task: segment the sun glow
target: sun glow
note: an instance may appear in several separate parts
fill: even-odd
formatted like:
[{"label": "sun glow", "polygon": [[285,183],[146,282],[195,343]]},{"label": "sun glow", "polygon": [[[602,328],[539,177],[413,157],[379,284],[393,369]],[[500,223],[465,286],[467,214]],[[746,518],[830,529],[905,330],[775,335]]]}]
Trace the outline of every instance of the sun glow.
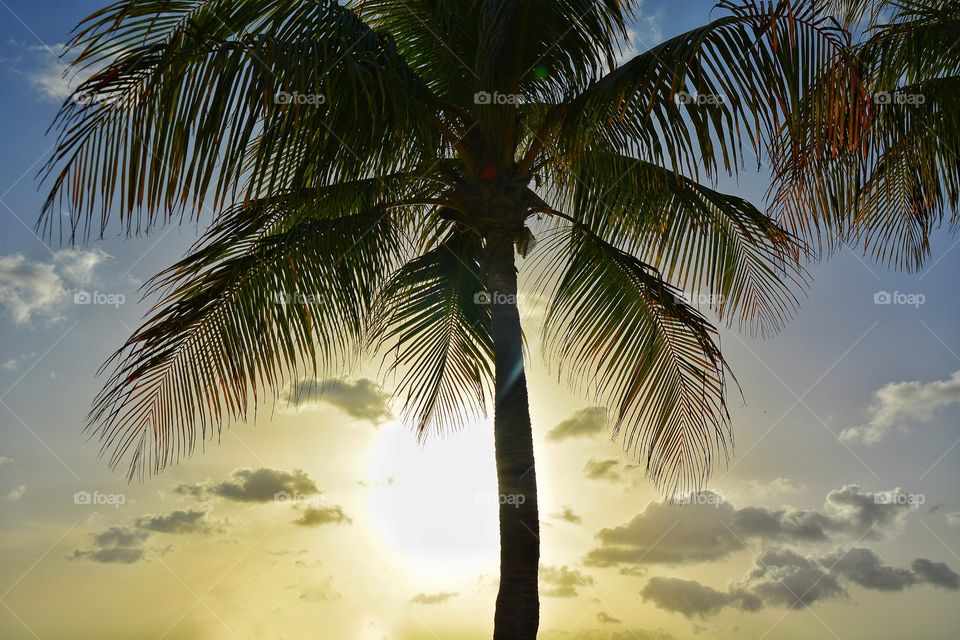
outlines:
[{"label": "sun glow", "polygon": [[496,571],[498,554],[498,512],[492,427],[488,424],[472,424],[444,438],[432,438],[421,447],[409,429],[399,424],[392,424],[383,429],[368,459],[368,476],[378,483],[368,491],[367,504],[374,530],[383,543],[419,575],[427,573],[439,576],[475,576]]}]

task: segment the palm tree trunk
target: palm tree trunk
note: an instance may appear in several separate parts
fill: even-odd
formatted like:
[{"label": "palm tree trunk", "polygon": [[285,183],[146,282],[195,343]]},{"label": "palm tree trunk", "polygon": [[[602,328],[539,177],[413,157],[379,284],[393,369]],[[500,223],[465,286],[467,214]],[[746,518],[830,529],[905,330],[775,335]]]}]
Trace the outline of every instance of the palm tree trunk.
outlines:
[{"label": "palm tree trunk", "polygon": [[487,237],[487,283],[491,299],[494,348],[496,397],[494,426],[499,498],[501,564],[500,569],[500,586],[496,604],[493,640],[535,640],[539,623],[538,577],[539,557],[539,527],[532,433],[522,349],[521,328],[517,303],[517,272],[515,266],[513,240],[506,234],[497,233]]}]

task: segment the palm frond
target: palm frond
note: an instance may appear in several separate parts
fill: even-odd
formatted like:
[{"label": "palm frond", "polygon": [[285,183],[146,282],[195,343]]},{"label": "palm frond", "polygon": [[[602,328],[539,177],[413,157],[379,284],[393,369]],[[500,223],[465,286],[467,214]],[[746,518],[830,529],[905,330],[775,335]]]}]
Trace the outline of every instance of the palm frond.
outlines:
[{"label": "palm frond", "polygon": [[725,402],[724,361],[715,342],[715,331],[703,316],[684,302],[679,291],[665,282],[655,270],[582,227],[574,225],[569,234],[561,234],[549,244],[568,260],[558,260],[550,255],[562,271],[547,308],[544,326],[544,350],[572,385],[589,391],[614,419],[614,435],[622,434],[624,448],[638,452],[654,485],[670,494],[685,488],[701,487],[709,476],[719,454],[726,455],[730,437]]},{"label": "palm frond", "polygon": [[[848,37],[821,5],[814,2],[746,0],[742,2],[722,1],[718,6],[730,13],[704,26],[669,39],[621,65],[569,101],[559,104],[532,137],[524,162],[529,168],[542,153],[572,158],[585,149],[613,151],[668,166],[697,178],[701,172],[713,177],[720,168],[733,174],[748,162],[758,161],[783,121],[816,82],[823,82],[823,69],[835,71],[834,83],[842,89],[854,82],[847,66],[836,62],[845,55]],[[841,109],[821,115],[844,121],[854,116]]]},{"label": "palm frond", "polygon": [[264,395],[276,396],[286,382],[302,373],[318,374],[338,372],[354,358],[377,287],[401,261],[405,239],[402,211],[389,202],[365,203],[376,198],[374,185],[357,183],[327,189],[303,190],[235,206],[222,215],[190,255],[151,281],[148,292],[167,291],[150,316],[104,366],[114,369],[88,417],[88,427],[100,441],[103,454],[109,452],[111,469],[126,461],[130,478],[156,472],[193,452],[197,443],[218,436],[224,424],[243,419]]},{"label": "palm frond", "polygon": [[798,260],[805,246],[745,199],[715,191],[663,167],[617,154],[598,152],[583,152],[569,168],[547,173],[548,191],[555,209],[571,212],[573,217],[606,241],[626,251],[660,271],[664,279],[685,290],[706,297],[705,301],[724,319],[756,334],[771,335],[793,316],[799,301],[797,294],[805,290],[808,280]]},{"label": "palm frond", "polygon": [[[334,0],[281,0],[267,3],[216,1],[123,0],[96,13],[82,23],[68,48],[78,52],[73,67],[100,67],[62,106],[54,125],[59,132],[57,147],[44,172],[52,183],[40,227],[51,234],[63,207],[69,212],[71,240],[82,226],[84,235],[90,234],[94,215],[99,214],[98,232],[102,236],[113,208],[118,208],[124,232],[140,231],[189,209],[198,216],[209,194],[214,211],[236,199],[244,174],[250,179],[242,198],[252,198],[279,188],[323,184],[412,165],[445,149],[435,121],[435,99],[404,63],[391,40],[375,32]],[[307,173],[301,163],[310,162],[315,182],[297,184],[290,178]],[[277,157],[298,157],[303,162],[275,164]],[[291,148],[306,152],[298,156],[288,153]]]},{"label": "palm frond", "polygon": [[377,349],[386,353],[390,371],[401,375],[396,391],[403,400],[403,415],[415,428],[422,439],[432,432],[441,432],[459,427],[472,417],[485,413],[493,384],[493,344],[490,306],[484,303],[485,284],[481,276],[480,254],[481,246],[480,238],[474,234],[451,231],[449,235],[428,251],[404,265],[385,284],[376,301],[369,341]]}]

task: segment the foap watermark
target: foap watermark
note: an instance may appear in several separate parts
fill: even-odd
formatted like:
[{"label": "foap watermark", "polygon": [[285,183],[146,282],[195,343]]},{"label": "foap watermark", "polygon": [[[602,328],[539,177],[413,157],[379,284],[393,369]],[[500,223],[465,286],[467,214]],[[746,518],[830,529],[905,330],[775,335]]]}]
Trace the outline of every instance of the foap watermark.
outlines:
[{"label": "foap watermark", "polygon": [[524,97],[519,94],[511,94],[501,93],[497,91],[492,92],[482,91],[474,93],[474,103],[478,105],[518,105],[524,103]]},{"label": "foap watermark", "polygon": [[111,105],[120,102],[120,96],[107,94],[100,94],[92,92],[76,92],[69,98],[74,104],[85,107],[101,105]]},{"label": "foap watermark", "polygon": [[919,494],[905,493],[899,490],[892,491],[881,491],[873,494],[874,503],[878,505],[890,505],[911,506],[917,509],[926,502],[925,494]]},{"label": "foap watermark", "polygon": [[673,498],[672,502],[676,505],[688,505],[711,506],[718,508],[727,502],[725,498],[720,494],[712,491],[692,491],[692,492],[676,495]]},{"label": "foap watermark", "polygon": [[516,294],[507,294],[499,292],[491,292],[481,291],[474,294],[474,303],[485,305],[515,305],[519,304],[519,296]]},{"label": "foap watermark", "polygon": [[925,303],[925,295],[921,293],[907,293],[896,291],[893,292],[883,291],[874,292],[873,301],[875,305],[888,305],[911,306],[918,308]]},{"label": "foap watermark", "polygon": [[479,505],[489,505],[493,504],[508,505],[517,508],[526,503],[526,498],[525,494],[517,493],[501,493],[477,492],[474,497],[474,502]]},{"label": "foap watermark", "polygon": [[300,106],[320,106],[326,104],[327,100],[325,94],[315,93],[307,93],[279,91],[274,97],[274,104],[285,106],[295,105]]},{"label": "foap watermark", "polygon": [[321,303],[321,296],[317,293],[309,293],[295,292],[291,293],[283,292],[278,292],[274,294],[274,301],[276,304],[285,305],[297,304],[302,305],[317,305]]},{"label": "foap watermark", "polygon": [[318,495],[311,495],[295,492],[279,491],[274,494],[273,502],[277,504],[289,504],[296,505],[319,506],[325,503]]},{"label": "foap watermark", "polygon": [[674,294],[675,301],[693,306],[707,306],[717,308],[723,306],[724,300],[723,294],[700,292],[691,292],[679,291]]},{"label": "foap watermark", "polygon": [[893,92],[882,91],[873,94],[873,103],[877,105],[907,105],[912,106],[924,104],[926,102],[926,98],[924,94],[914,94],[897,91]]},{"label": "foap watermark", "polygon": [[720,94],[680,91],[675,94],[674,98],[675,104],[701,106],[718,106],[725,103],[724,97]]},{"label": "foap watermark", "polygon": [[121,293],[108,293],[96,291],[91,292],[83,290],[74,292],[73,299],[74,304],[79,305],[105,305],[117,308],[125,303],[125,295]]},{"label": "foap watermark", "polygon": [[90,506],[112,506],[118,510],[126,502],[126,498],[125,494],[112,494],[102,493],[98,491],[91,492],[85,491],[80,491],[73,494],[73,501],[75,505]]}]

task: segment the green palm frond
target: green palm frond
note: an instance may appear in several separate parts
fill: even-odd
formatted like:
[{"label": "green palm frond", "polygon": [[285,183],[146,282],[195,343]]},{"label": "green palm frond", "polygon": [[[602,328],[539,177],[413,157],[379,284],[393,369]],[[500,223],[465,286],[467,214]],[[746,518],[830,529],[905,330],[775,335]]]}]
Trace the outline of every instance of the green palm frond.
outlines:
[{"label": "green palm frond", "polygon": [[[723,1],[717,6],[731,13],[700,28],[678,35],[631,59],[570,100],[559,105],[534,133],[524,164],[531,167],[545,147],[552,153],[571,158],[584,149],[610,150],[675,168],[696,178],[701,171],[712,177],[719,169],[735,173],[748,162],[757,161],[783,121],[827,68],[836,71],[835,83],[842,88],[853,82],[845,65],[835,63],[846,53],[847,36],[819,3]],[[842,111],[825,117],[848,118]]]},{"label": "green palm frond", "polygon": [[586,390],[608,409],[614,420],[614,435],[622,433],[624,448],[638,452],[645,463],[648,476],[658,488],[669,493],[704,485],[718,455],[726,455],[729,437],[724,378],[726,366],[715,340],[715,331],[701,314],[683,302],[680,291],[667,284],[654,269],[577,225],[567,234],[561,234],[549,244],[569,253],[569,260],[554,267],[562,270],[547,308],[544,326],[544,343],[547,356],[572,385]]},{"label": "green palm frond", "polygon": [[[84,224],[89,234],[93,216],[99,212],[99,234],[103,235],[112,206],[118,208],[126,233],[149,228],[161,214],[166,219],[187,209],[199,213],[209,193],[214,210],[235,197],[243,175],[250,181],[242,197],[255,197],[276,188],[296,186],[290,177],[307,173],[302,164],[310,163],[312,176],[323,176],[319,184],[412,165],[444,148],[432,109],[436,100],[405,64],[390,40],[375,32],[334,0],[257,2],[124,0],[101,10],[82,23],[69,47],[78,52],[75,68],[102,66],[65,101],[54,125],[59,131],[58,148],[45,169],[53,183],[41,223],[51,233],[56,205],[71,211],[72,235]],[[300,157],[300,162],[275,163],[276,157]],[[307,152],[300,155],[287,153],[292,148]]]},{"label": "green palm frond", "polygon": [[[889,2],[896,11],[892,22],[874,26],[855,52],[869,90],[862,99],[870,113],[869,129],[854,149],[825,147],[785,134],[772,157],[775,177],[770,196],[771,210],[791,232],[810,241],[821,253],[828,253],[844,242],[862,245],[864,252],[880,263],[910,270],[919,269],[930,255],[930,235],[946,221],[955,226],[960,195],[960,159],[954,150],[960,147],[958,111],[960,104],[960,44],[955,35],[960,27],[960,2],[945,0],[935,3]],[[802,128],[813,129],[817,113],[801,113]]]},{"label": "green palm frond", "polygon": [[403,402],[403,414],[423,439],[432,431],[445,431],[464,424],[472,417],[485,413],[493,383],[493,344],[490,306],[482,300],[486,288],[481,275],[480,254],[481,240],[475,234],[453,232],[427,252],[409,262],[394,274],[379,293],[375,306],[369,341],[378,350],[386,352],[390,371],[401,373],[397,391]]},{"label": "green palm frond", "polygon": [[747,200],[713,190],[674,172],[648,162],[611,153],[587,152],[578,157],[569,169],[547,175],[554,208],[568,212],[603,239],[632,254],[659,270],[665,279],[687,291],[703,295],[719,316],[755,333],[770,335],[791,319],[799,302],[797,295],[809,282],[797,259],[806,250],[802,244]]},{"label": "green palm frond", "polygon": [[[405,243],[404,207],[393,208],[393,203],[365,204],[377,190],[374,184],[358,183],[325,189],[305,190],[238,205],[225,212],[188,257],[156,277],[147,291],[167,291],[148,319],[105,366],[114,365],[114,372],[97,398],[87,421],[114,468],[126,460],[129,475],[153,473],[193,452],[197,443],[217,436],[224,424],[243,419],[264,392],[275,397],[284,384],[301,373],[334,373],[355,357],[376,289],[402,260]],[[350,201],[354,207],[342,209]]]}]

